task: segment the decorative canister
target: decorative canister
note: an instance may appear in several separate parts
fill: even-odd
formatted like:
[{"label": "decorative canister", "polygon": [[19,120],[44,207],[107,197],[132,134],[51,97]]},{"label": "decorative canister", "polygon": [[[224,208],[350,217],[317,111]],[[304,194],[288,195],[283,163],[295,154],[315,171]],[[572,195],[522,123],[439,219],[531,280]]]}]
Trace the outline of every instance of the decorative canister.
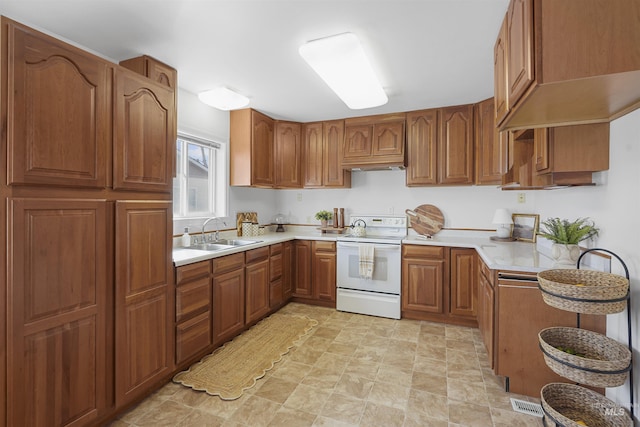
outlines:
[{"label": "decorative canister", "polygon": [[251,228],[251,236],[257,236],[259,233],[259,224],[257,223],[252,223]]},{"label": "decorative canister", "polygon": [[258,235],[264,235],[265,233],[265,228],[264,226],[260,226],[259,229]]},{"label": "decorative canister", "polygon": [[252,235],[252,223],[249,221],[243,221],[242,224],[242,235],[246,237],[248,237]]}]

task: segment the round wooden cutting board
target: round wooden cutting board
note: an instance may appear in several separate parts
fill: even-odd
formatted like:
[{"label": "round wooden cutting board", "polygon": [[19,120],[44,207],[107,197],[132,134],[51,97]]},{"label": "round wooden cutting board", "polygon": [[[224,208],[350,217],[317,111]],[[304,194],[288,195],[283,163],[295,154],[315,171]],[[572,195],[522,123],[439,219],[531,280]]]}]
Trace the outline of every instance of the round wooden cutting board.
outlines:
[{"label": "round wooden cutting board", "polygon": [[427,204],[419,206],[413,210],[406,209],[406,211],[412,227],[418,234],[427,236],[428,237],[434,235],[442,229],[444,225],[444,217],[440,209],[433,205]]}]

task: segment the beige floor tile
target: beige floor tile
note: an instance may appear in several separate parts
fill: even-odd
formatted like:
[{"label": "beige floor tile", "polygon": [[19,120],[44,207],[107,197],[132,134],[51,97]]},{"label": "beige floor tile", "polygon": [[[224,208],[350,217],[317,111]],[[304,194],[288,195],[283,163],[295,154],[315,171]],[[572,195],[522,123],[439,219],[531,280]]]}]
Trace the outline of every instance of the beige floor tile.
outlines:
[{"label": "beige floor tile", "polygon": [[267,426],[274,417],[276,412],[280,409],[281,405],[266,399],[256,396],[249,396],[246,402],[241,407],[236,410],[230,418],[229,420],[254,427]]},{"label": "beige floor tile", "polygon": [[192,427],[196,426],[201,427],[220,427],[225,423],[225,419],[211,414],[205,411],[196,409],[192,411],[189,415],[178,424],[177,423],[176,427]]},{"label": "beige floor tile", "polygon": [[448,379],[440,375],[422,372],[414,371],[412,376],[411,387],[413,389],[440,395],[443,396],[447,396],[447,385]]},{"label": "beige floor tile", "polygon": [[374,362],[381,363],[388,349],[383,348],[363,346],[359,346],[352,358],[361,362]]},{"label": "beige floor tile", "polygon": [[489,404],[483,383],[475,383],[464,380],[449,378],[447,382],[447,396],[452,400],[457,400],[484,406],[489,406]]},{"label": "beige floor tile", "polygon": [[429,416],[416,412],[411,412],[413,413],[408,413],[405,419],[404,427],[448,427],[452,425],[448,421],[429,417]]},{"label": "beige floor tile", "polygon": [[490,409],[485,406],[476,405],[471,403],[455,401],[450,401],[449,406],[449,421],[456,424],[471,427],[492,427],[493,425]]},{"label": "beige floor tile", "polygon": [[207,412],[225,419],[229,418],[237,410],[247,401],[250,395],[245,394],[238,399],[229,401],[220,399],[218,396],[210,396],[208,399],[201,403],[198,409]]},{"label": "beige floor tile", "polygon": [[415,419],[419,419],[425,416],[429,418],[448,421],[449,417],[449,409],[448,400],[446,396],[439,395],[414,389],[411,389],[407,407],[407,418]]},{"label": "beige floor tile", "polygon": [[389,365],[381,364],[376,377],[376,382],[380,382],[398,385],[406,387],[410,387],[413,374],[413,370],[405,368]]},{"label": "beige floor tile", "polygon": [[180,390],[177,391],[167,399],[185,406],[193,408],[199,407],[208,397],[208,395],[201,391],[196,391],[190,388],[182,386]]},{"label": "beige floor tile", "polygon": [[278,410],[273,418],[268,425],[270,427],[311,427],[317,417],[316,415],[297,410],[296,410],[283,407]]},{"label": "beige floor tile", "polygon": [[275,377],[289,380],[297,383],[301,382],[306,375],[310,372],[313,367],[314,366],[294,361],[289,358],[285,358],[282,362],[274,371],[272,376]]},{"label": "beige floor tile", "polygon": [[335,327],[337,328],[330,327],[325,324],[324,325],[318,326],[313,333],[313,337],[329,339],[329,340],[333,341],[341,331],[341,328]]},{"label": "beige floor tile", "polygon": [[326,352],[334,354],[337,354],[350,357],[354,354],[358,347],[357,345],[353,344],[338,342],[332,342],[330,346],[327,348]]},{"label": "beige floor tile", "polygon": [[421,356],[417,355],[415,359],[413,369],[420,372],[430,373],[434,375],[445,376],[446,378],[447,372],[447,367],[446,363],[442,360],[434,359]]},{"label": "beige floor tile", "polygon": [[259,389],[253,395],[258,396],[280,404],[284,403],[295,389],[299,385],[295,382],[288,381],[284,379],[276,377],[272,377],[263,382]]},{"label": "beige floor tile", "polygon": [[530,415],[517,413],[511,410],[507,410],[498,408],[492,408],[491,411],[494,427],[536,427],[542,425],[541,418]]},{"label": "beige floor tile", "polygon": [[345,395],[354,397],[358,399],[365,399],[368,397],[374,382],[373,380],[361,377],[351,374],[343,374],[335,388],[335,392]]},{"label": "beige floor tile", "polygon": [[371,379],[376,379],[378,373],[381,366],[381,364],[377,362],[363,361],[357,360],[352,358],[350,362],[345,369],[344,374],[351,374],[359,376],[364,378]]},{"label": "beige floor tile", "polygon": [[314,422],[313,427],[358,427],[358,425],[350,423],[343,422],[323,416],[318,416]]},{"label": "beige floor tile", "polygon": [[402,427],[405,419],[405,410],[370,402],[367,402],[360,424],[361,426],[374,427]]},{"label": "beige floor tile", "polygon": [[406,407],[410,392],[410,388],[408,386],[404,386],[379,382],[375,382],[368,397],[368,401],[400,409],[405,409]]},{"label": "beige floor tile", "polygon": [[287,408],[299,410],[308,413],[317,415],[321,412],[322,408],[332,392],[326,390],[320,389],[302,384],[300,383],[285,402],[283,406]]},{"label": "beige floor tile", "polygon": [[157,407],[147,412],[135,421],[135,425],[141,427],[174,427],[182,422],[193,410],[193,409],[172,401],[167,400],[163,402]]},{"label": "beige floor tile", "polygon": [[366,402],[363,400],[337,393],[333,393],[326,402],[321,412],[321,416],[342,422],[352,424],[358,424],[363,413]]},{"label": "beige floor tile", "polygon": [[474,355],[476,354],[475,349],[474,343],[467,340],[459,339],[452,339],[446,338],[446,345],[447,349],[471,353]]}]

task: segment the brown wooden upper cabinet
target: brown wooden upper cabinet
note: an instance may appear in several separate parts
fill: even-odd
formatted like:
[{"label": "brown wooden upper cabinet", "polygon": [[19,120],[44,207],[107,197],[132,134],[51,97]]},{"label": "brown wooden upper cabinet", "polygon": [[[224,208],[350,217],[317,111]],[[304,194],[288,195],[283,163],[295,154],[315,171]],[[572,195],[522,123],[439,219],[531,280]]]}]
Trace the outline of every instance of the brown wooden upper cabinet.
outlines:
[{"label": "brown wooden upper cabinet", "polygon": [[566,126],[547,128],[540,128],[509,132],[508,159],[509,169],[503,177],[503,188],[510,189],[526,188],[535,189],[569,185],[592,185],[592,173],[609,169],[609,123],[596,123],[594,124]]},{"label": "brown wooden upper cabinet", "polygon": [[230,186],[250,186],[266,188],[272,188],[274,184],[274,120],[260,112],[250,109],[230,111]]},{"label": "brown wooden upper cabinet", "polygon": [[474,145],[473,134],[473,105],[464,105],[417,111],[407,113],[407,138],[408,164],[406,172],[406,186],[419,186],[441,184],[448,184],[467,185],[473,184],[473,149]]},{"label": "brown wooden upper cabinet", "polygon": [[490,98],[474,105],[474,127],[475,163],[475,184],[480,185],[500,185],[502,181],[502,175],[507,171],[507,139],[500,135],[495,125],[494,106],[494,99]]},{"label": "brown wooden upper cabinet", "polygon": [[113,188],[120,190],[135,190],[165,192],[170,192],[172,188],[176,137],[175,98],[173,90],[155,82],[128,69],[118,68],[115,73],[114,82],[114,133],[113,156]]},{"label": "brown wooden upper cabinet", "polygon": [[169,65],[163,63],[152,57],[145,55],[121,61],[119,65],[143,75],[158,83],[171,88],[177,92],[177,71]]},{"label": "brown wooden upper cabinet", "polygon": [[7,170],[8,184],[30,184],[102,188],[106,186],[107,151],[111,143],[111,81],[110,64],[95,56],[3,17],[2,23],[7,35],[3,49],[7,59],[7,93],[10,93],[5,126],[8,153]]},{"label": "brown wooden upper cabinet", "polygon": [[301,188],[303,184],[302,159],[302,153],[303,147],[301,137],[301,124],[292,122],[282,121],[275,121],[275,153],[274,160],[275,178],[274,187],[281,188]]},{"label": "brown wooden upper cabinet", "polygon": [[342,163],[343,167],[347,169],[357,168],[372,169],[383,167],[402,167],[406,166],[405,157],[405,113],[400,113],[386,115],[370,116],[345,119],[345,136]]},{"label": "brown wooden upper cabinet", "polygon": [[640,12],[640,0],[511,0],[504,23],[497,40],[494,53],[495,78],[496,118],[501,130],[509,130],[609,121],[640,107],[640,26],[636,23]]},{"label": "brown wooden upper cabinet", "polygon": [[304,125],[304,170],[305,174],[304,187],[309,188],[349,188],[351,184],[351,172],[342,168],[342,150],[344,139],[344,120],[336,120],[322,122],[308,123]]}]

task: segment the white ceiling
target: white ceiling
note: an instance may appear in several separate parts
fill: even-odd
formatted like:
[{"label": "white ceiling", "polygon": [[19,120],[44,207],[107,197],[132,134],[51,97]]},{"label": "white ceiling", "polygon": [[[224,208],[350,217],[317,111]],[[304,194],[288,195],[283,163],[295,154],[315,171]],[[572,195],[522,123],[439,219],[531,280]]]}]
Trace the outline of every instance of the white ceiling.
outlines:
[{"label": "white ceiling", "polygon": [[[250,97],[252,107],[276,118],[305,122],[345,117],[403,111],[476,102],[493,95],[493,46],[509,0],[1,0],[0,11],[3,15],[74,42],[117,62],[141,54],[148,54],[178,69],[179,88],[196,93],[222,84]],[[362,110],[350,110],[336,97],[299,56],[298,47],[307,41],[348,31],[356,33],[363,44],[389,97],[389,102],[384,106]]]}]

